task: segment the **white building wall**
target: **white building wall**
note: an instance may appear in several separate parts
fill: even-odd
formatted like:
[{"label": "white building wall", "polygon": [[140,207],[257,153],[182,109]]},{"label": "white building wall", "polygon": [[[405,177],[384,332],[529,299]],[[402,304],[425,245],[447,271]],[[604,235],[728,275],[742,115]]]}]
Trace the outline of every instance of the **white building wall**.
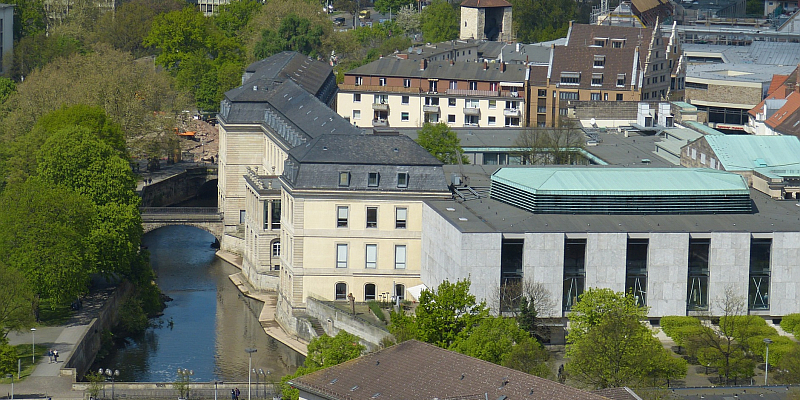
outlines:
[{"label": "white building wall", "polygon": [[776,232],[773,239],[771,257],[771,289],[769,293],[770,297],[770,315],[783,315],[800,312],[800,297],[798,291],[798,285],[800,285],[800,232]]},{"label": "white building wall", "polygon": [[751,236],[748,232],[716,232],[711,235],[709,262],[709,308],[713,315],[720,315],[726,288],[730,287],[746,301],[748,291],[750,244]]},{"label": "white building wall", "polygon": [[564,233],[526,233],[523,254],[523,268],[524,280],[529,280],[543,284],[549,292],[554,303],[553,315],[542,315],[542,317],[553,317],[561,315],[563,296],[564,249],[565,237]]},{"label": "white building wall", "polygon": [[589,233],[587,237],[586,272],[586,289],[593,287],[602,288],[608,288],[620,292],[625,292],[625,281],[627,246],[627,233]]},{"label": "white building wall", "polygon": [[686,300],[688,280],[689,233],[652,233],[649,240],[648,251],[648,265],[647,304],[650,308],[649,315],[653,317],[658,317],[670,315],[686,315]]}]

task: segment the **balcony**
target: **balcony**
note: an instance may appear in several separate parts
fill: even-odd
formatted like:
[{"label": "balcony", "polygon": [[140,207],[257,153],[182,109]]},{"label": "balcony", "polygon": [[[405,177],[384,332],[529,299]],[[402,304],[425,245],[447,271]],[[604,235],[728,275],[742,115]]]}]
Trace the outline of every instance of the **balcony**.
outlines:
[{"label": "balcony", "polygon": [[520,117],[521,115],[521,110],[519,109],[509,109],[507,108],[503,110],[503,115],[507,117]]},{"label": "balcony", "polygon": [[384,111],[388,112],[389,110],[389,104],[387,103],[373,103],[372,105],[372,109],[376,111]]},{"label": "balcony", "polygon": [[374,119],[372,122],[373,127],[388,127],[388,121],[385,119]]},{"label": "balcony", "polygon": [[469,108],[464,108],[463,111],[464,115],[471,116],[477,116],[479,117],[481,115],[480,110],[479,108],[475,108],[467,107]]},{"label": "balcony", "polygon": [[423,112],[426,113],[439,113],[440,109],[438,105],[423,105]]}]

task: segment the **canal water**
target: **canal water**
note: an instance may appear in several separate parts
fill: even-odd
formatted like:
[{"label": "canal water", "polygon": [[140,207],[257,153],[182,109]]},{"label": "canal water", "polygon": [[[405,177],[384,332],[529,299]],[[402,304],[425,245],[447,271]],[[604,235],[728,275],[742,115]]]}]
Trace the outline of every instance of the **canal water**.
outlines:
[{"label": "canal water", "polygon": [[[277,380],[284,375],[293,373],[302,362],[304,357],[265,334],[257,318],[262,307],[262,303],[242,295],[227,277],[239,270],[218,258],[210,246],[214,239],[212,235],[200,229],[186,226],[167,226],[146,234],[143,239],[151,254],[151,262],[157,275],[157,282],[162,291],[174,300],[167,303],[163,316],[152,320],[153,326],[139,337],[127,339],[102,360],[98,360],[92,368],[110,368],[120,370],[119,381],[154,382],[173,382],[179,368],[193,370],[192,381],[211,382],[216,380],[246,382],[249,360],[245,348],[258,349],[252,356],[252,367],[264,374],[258,377],[261,381]],[[253,375],[253,382],[258,378]]]}]

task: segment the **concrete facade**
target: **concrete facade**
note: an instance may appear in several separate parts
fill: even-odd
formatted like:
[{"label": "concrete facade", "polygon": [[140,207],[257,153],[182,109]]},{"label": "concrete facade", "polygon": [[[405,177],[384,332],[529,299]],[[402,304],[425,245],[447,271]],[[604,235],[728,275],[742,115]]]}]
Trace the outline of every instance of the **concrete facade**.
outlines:
[{"label": "concrete facade", "polygon": [[551,315],[540,315],[544,317],[552,317],[561,316],[560,312],[563,308],[563,298],[561,294],[563,289],[563,276],[565,235],[560,233],[536,234],[526,232],[523,253],[523,276],[532,276],[535,281],[543,284],[550,293],[554,304]]},{"label": "concrete facade", "polygon": [[651,315],[683,315],[686,311],[686,300],[685,296],[688,276],[689,233],[651,233],[649,239],[647,304],[651,307],[650,311]]},{"label": "concrete facade", "polygon": [[587,238],[586,261],[586,287],[608,288],[620,292],[625,291],[625,272],[626,260],[627,234],[623,233],[588,233]]}]

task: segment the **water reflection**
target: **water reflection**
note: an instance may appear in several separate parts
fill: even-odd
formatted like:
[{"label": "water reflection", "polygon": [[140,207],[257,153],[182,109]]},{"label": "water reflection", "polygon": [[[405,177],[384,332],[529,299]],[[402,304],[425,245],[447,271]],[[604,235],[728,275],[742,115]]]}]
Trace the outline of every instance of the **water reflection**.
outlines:
[{"label": "water reflection", "polygon": [[119,369],[121,381],[169,382],[175,380],[178,367],[194,370],[193,381],[247,381],[248,356],[244,349],[250,347],[259,350],[252,356],[253,367],[268,372],[274,380],[293,372],[303,359],[300,355],[265,334],[257,318],[262,306],[260,302],[243,296],[229,280],[228,275],[237,272],[236,268],[216,258],[209,245],[215,240],[213,236],[197,228],[174,226],[159,229],[145,235],[143,242],[150,249],[152,265],[158,276],[158,284],[165,293],[172,298],[162,316],[154,321],[155,326],[149,329],[140,337],[127,341],[101,361],[96,362],[92,369],[101,367]]}]

